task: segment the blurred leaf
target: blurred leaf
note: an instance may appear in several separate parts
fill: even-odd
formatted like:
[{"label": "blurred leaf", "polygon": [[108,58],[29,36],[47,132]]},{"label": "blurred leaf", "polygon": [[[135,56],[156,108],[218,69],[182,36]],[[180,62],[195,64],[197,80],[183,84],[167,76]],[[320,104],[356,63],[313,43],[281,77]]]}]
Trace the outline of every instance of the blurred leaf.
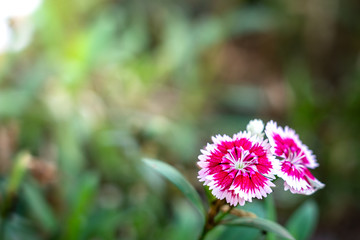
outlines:
[{"label": "blurred leaf", "polygon": [[193,208],[189,202],[184,200],[179,200],[174,203],[174,216],[175,222],[170,226],[170,230],[168,234],[162,238],[165,239],[180,240],[187,239],[194,239],[198,236],[202,229],[201,222],[197,221],[196,217],[197,213],[193,209]]},{"label": "blurred leaf", "polygon": [[230,108],[235,109],[238,111],[245,111],[254,114],[260,110],[267,108],[267,101],[265,96],[263,90],[257,87],[251,86],[247,86],[227,85],[226,90],[227,94],[221,98],[222,104]]},{"label": "blurred leaf", "polygon": [[197,48],[193,49],[196,51],[201,52],[224,39],[225,35],[223,23],[222,23],[221,19],[215,18],[217,17],[211,16],[213,17],[209,17],[199,20],[193,28],[194,28],[193,32],[195,43],[197,47]]},{"label": "blurred leaf", "polygon": [[179,11],[171,11],[172,16],[165,24],[162,38],[163,42],[160,48],[159,63],[162,72],[166,72],[171,71],[179,67],[185,63],[189,61],[194,57],[195,51],[192,40],[191,27],[188,20],[184,14]]},{"label": "blurred leaf", "polygon": [[265,218],[267,217],[266,212],[266,208],[265,210],[263,202],[258,200],[254,200],[253,202],[250,202],[246,204],[243,206],[237,206],[238,209],[253,213],[258,217],[261,218]]},{"label": "blurred leaf", "polygon": [[[262,239],[259,237],[262,233],[259,229],[244,227],[234,227],[228,226],[220,225],[207,234],[206,240],[218,240],[222,239],[231,240],[239,240],[239,236],[241,236],[241,240],[247,240]],[[220,228],[221,234],[216,233],[217,230],[218,232]]]},{"label": "blurred leaf", "polygon": [[81,239],[81,235],[86,231],[82,232],[82,227],[86,224],[84,224],[88,219],[88,212],[92,204],[95,193],[98,185],[99,179],[97,175],[91,174],[88,173],[80,178],[79,183],[76,187],[77,194],[75,196],[72,200],[72,207],[70,213],[66,222],[66,228],[63,239],[69,240],[76,239]]},{"label": "blurred leaf", "polygon": [[277,234],[278,236],[286,238],[295,240],[295,239],[285,228],[278,224],[274,222],[265,219],[259,218],[238,218],[233,220],[224,222],[224,224],[229,225],[241,226],[245,226],[259,229]]},{"label": "blurred leaf", "polygon": [[85,239],[91,239],[96,236],[100,239],[113,239],[114,234],[118,229],[118,227],[124,219],[127,219],[129,214],[127,211],[110,209],[112,210],[104,209],[100,209],[92,213],[88,218],[88,222],[85,231]]},{"label": "blurred leaf", "polygon": [[228,23],[230,32],[240,35],[259,32],[264,32],[274,28],[277,25],[276,16],[270,9],[261,7],[248,7],[235,11],[233,13],[228,15],[227,22]]},{"label": "blurred leaf", "polygon": [[29,205],[30,212],[31,212],[35,219],[37,219],[42,227],[44,227],[46,231],[52,232],[56,229],[57,225],[57,222],[53,212],[51,208],[46,201],[43,196],[39,188],[38,188],[33,184],[25,184],[24,187],[24,194],[26,203]]},{"label": "blurred leaf", "polygon": [[149,159],[143,159],[144,162],[161,174],[178,187],[178,189],[184,193],[184,194],[197,209],[200,213],[203,218],[205,218],[205,211],[202,203],[200,198],[198,194],[194,188],[183,176],[180,172],[171,166],[166,163],[160,161]]},{"label": "blurred leaf", "polygon": [[65,177],[63,183],[65,188],[71,188],[73,185],[73,180],[77,178],[82,169],[83,169],[84,161],[83,153],[81,152],[80,143],[81,140],[79,136],[81,134],[78,132],[80,128],[76,128],[76,127],[69,124],[62,124],[56,129],[57,133],[57,142],[59,149],[59,162],[60,170],[64,173]]},{"label": "blurred leaf", "polygon": [[24,111],[29,103],[29,96],[26,91],[22,90],[18,90],[9,89],[5,90],[1,90],[0,93],[0,115],[2,118],[5,117],[12,117],[21,115]]},{"label": "blurred leaf", "polygon": [[4,235],[0,236],[2,240],[16,240],[20,239],[33,240],[37,240],[41,237],[37,235],[30,221],[18,215],[13,214],[8,220],[0,222],[2,228],[1,230],[5,232],[0,233]]},{"label": "blurred leaf", "polygon": [[286,226],[290,233],[298,240],[303,240],[310,239],[311,236],[317,224],[318,218],[318,210],[317,206],[314,201],[308,200],[297,209],[290,218],[287,223]]},{"label": "blurred leaf", "polygon": [[21,152],[21,154],[20,152],[16,158],[15,163],[15,164],[12,170],[8,187],[8,192],[11,193],[16,192],[19,187],[20,184],[27,169],[29,162],[31,159],[31,155],[27,152]]},{"label": "blurred leaf", "polygon": [[189,124],[185,124],[181,125],[176,125],[172,126],[172,130],[170,130],[171,134],[163,139],[166,141],[170,143],[169,138],[171,138],[171,140],[172,144],[168,144],[168,147],[171,149],[184,160],[193,161],[193,156],[197,154],[196,149],[192,146],[196,146],[197,142],[196,143],[197,135],[197,129]]}]

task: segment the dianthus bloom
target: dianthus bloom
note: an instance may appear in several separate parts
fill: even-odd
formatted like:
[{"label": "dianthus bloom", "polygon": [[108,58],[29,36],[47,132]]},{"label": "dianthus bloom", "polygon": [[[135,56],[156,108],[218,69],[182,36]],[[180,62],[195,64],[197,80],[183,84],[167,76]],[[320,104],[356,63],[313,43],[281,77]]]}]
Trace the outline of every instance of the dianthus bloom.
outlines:
[{"label": "dianthus bloom", "polygon": [[271,145],[271,152],[280,159],[280,166],[277,175],[285,181],[284,186],[285,190],[289,190],[293,193],[303,194],[308,195],[313,193],[318,189],[324,187],[324,184],[317,180],[307,168],[313,169],[318,166],[316,159],[311,150],[309,150],[307,146],[302,143],[294,130],[286,126],[285,128],[278,127],[276,123],[272,121],[267,123],[265,132]]},{"label": "dianthus bloom", "polygon": [[212,190],[212,194],[221,200],[224,199],[231,205],[237,206],[237,204],[244,205],[246,200],[251,202],[254,197],[260,199],[273,191],[271,188],[275,186],[271,181],[274,176],[276,165],[275,159],[271,153],[269,142],[258,135],[245,131],[234,135],[232,138],[226,135],[218,135],[212,138],[213,143],[208,145],[201,151],[202,153],[199,157],[198,165],[201,169],[198,178]]},{"label": "dianthus bloom", "polygon": [[258,119],[255,119],[250,121],[246,128],[248,132],[249,132],[253,135],[258,135],[256,136],[263,137],[264,135],[263,131],[264,129],[264,125],[262,120]]}]

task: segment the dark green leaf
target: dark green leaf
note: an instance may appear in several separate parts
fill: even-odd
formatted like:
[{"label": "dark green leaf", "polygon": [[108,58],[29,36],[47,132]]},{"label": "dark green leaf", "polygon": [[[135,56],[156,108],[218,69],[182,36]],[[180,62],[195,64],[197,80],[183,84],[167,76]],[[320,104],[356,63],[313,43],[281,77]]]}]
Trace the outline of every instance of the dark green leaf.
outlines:
[{"label": "dark green leaf", "polygon": [[314,230],[317,223],[318,217],[318,209],[316,204],[312,201],[307,201],[297,209],[290,218],[286,225],[287,228],[292,235],[298,240],[305,240],[310,238]]},{"label": "dark green leaf", "polygon": [[198,194],[194,188],[184,177],[180,172],[173,167],[163,162],[151,159],[143,159],[144,162],[151,167],[161,174],[174,184],[179,190],[183,192],[183,193],[197,209],[200,212],[201,216],[205,217],[205,211],[202,203],[200,198]]},{"label": "dark green leaf", "polygon": [[77,192],[76,196],[72,200],[72,206],[66,221],[66,229],[64,235],[61,239],[71,240],[72,239],[80,239],[81,234],[87,231],[82,227],[86,226],[86,222],[88,221],[90,209],[94,206],[94,197],[96,193],[99,183],[99,179],[98,175],[91,173],[87,173],[82,176],[77,186]]},{"label": "dark green leaf", "polygon": [[20,216],[20,215],[15,214],[5,221],[2,218],[0,222],[1,226],[1,231],[5,231],[0,233],[0,239],[5,240],[14,240],[18,239],[35,240],[40,239],[40,236],[36,233],[36,229],[30,220]]},{"label": "dark green leaf", "polygon": [[285,228],[278,224],[274,222],[265,219],[259,218],[238,218],[230,221],[224,222],[224,224],[229,225],[240,226],[244,226],[256,228],[265,231],[274,233],[281,237],[283,237],[287,239],[290,239],[295,240],[295,239]]}]

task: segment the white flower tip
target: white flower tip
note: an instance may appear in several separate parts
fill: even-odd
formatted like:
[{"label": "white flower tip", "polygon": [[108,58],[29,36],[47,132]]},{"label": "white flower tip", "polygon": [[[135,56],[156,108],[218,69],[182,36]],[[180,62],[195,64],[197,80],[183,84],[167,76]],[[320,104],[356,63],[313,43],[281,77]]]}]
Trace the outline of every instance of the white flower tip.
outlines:
[{"label": "white flower tip", "polygon": [[310,182],[311,186],[317,190],[317,189],[321,189],[325,187],[325,184],[316,179],[312,180],[313,179],[308,178],[309,182]]},{"label": "white flower tip", "polygon": [[254,119],[249,122],[246,128],[249,133],[250,131],[251,135],[263,136],[264,125],[263,121],[259,119]]}]

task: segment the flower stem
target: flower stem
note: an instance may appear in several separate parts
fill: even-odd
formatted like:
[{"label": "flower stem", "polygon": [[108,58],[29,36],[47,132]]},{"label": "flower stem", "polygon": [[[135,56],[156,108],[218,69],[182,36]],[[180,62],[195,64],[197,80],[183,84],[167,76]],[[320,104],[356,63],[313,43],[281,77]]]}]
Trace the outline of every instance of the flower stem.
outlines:
[{"label": "flower stem", "polygon": [[206,234],[214,228],[219,222],[220,221],[215,221],[215,217],[219,212],[221,208],[224,204],[226,204],[225,200],[223,200],[215,199],[211,204],[209,208],[209,210],[206,217],[206,221],[202,232],[200,236],[199,235],[199,240],[201,240],[205,239]]}]

